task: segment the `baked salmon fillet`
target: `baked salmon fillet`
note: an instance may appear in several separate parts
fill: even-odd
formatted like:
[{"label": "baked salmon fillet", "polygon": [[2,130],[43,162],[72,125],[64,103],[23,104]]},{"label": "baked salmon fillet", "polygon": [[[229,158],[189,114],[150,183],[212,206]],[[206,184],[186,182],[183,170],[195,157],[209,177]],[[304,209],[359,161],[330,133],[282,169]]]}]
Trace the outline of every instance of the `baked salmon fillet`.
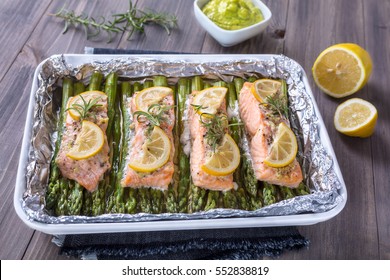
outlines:
[{"label": "baked salmon fillet", "polygon": [[[174,102],[173,91],[161,100],[159,104],[163,106],[170,106],[170,109],[165,112],[161,122],[160,127],[168,137],[171,144],[170,147],[171,147],[169,159],[163,166],[151,172],[140,172],[133,169],[128,165],[126,167],[124,177],[121,182],[123,187],[141,188],[142,187],[150,187],[158,189],[166,190],[172,181],[174,170],[174,165],[173,160],[175,151],[172,131],[175,123]],[[131,141],[128,159],[139,158],[142,152],[142,147],[147,139],[147,131],[150,127],[151,124],[147,121],[139,121],[137,117],[134,117],[134,125],[135,135]],[[135,100],[138,93],[135,93],[128,106],[132,114],[137,111]]]},{"label": "baked salmon fillet", "polygon": [[261,181],[264,181],[273,184],[292,188],[296,188],[303,179],[301,167],[296,159],[287,166],[278,168],[269,166],[264,163],[265,158],[268,156],[273,140],[274,135],[276,134],[277,128],[280,122],[284,122],[289,126],[288,121],[282,118],[274,117],[270,117],[269,109],[258,101],[251,92],[252,83],[245,82],[239,96],[239,110],[241,119],[245,125],[245,129],[247,133],[249,142],[250,154],[252,158],[252,163],[256,178]]},{"label": "baked salmon fillet", "polygon": [[[221,176],[217,176],[211,175],[202,170],[201,167],[205,162],[207,153],[210,152],[211,148],[207,143],[206,137],[207,131],[200,121],[200,115],[195,110],[193,106],[189,106],[188,111],[189,109],[188,115],[190,128],[191,144],[190,164],[192,181],[194,185],[205,189],[221,191],[232,189],[234,187],[232,174]],[[226,105],[226,101],[224,100],[218,110],[218,114],[227,114]],[[193,96],[197,94],[196,91],[192,93]],[[192,97],[190,97],[190,104],[192,104]]]},{"label": "baked salmon fillet", "polygon": [[76,120],[72,118],[68,110],[66,116],[66,121],[59,152],[56,159],[56,163],[60,170],[63,177],[74,180],[89,191],[92,192],[97,188],[99,182],[106,171],[110,168],[109,151],[109,147],[107,139],[106,132],[108,122],[107,107],[107,96],[102,94],[98,103],[99,106],[94,106],[91,110],[88,117],[85,119],[98,125],[104,133],[104,142],[102,150],[94,156],[85,159],[75,160],[67,156],[68,153],[74,145],[76,139],[82,128],[82,124],[80,120]]}]

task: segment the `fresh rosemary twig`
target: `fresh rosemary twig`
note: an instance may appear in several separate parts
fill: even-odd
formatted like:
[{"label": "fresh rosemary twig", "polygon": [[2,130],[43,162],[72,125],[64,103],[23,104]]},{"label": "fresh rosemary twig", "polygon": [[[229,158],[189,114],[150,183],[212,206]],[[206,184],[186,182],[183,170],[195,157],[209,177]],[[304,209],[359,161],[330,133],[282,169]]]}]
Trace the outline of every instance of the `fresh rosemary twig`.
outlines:
[{"label": "fresh rosemary twig", "polygon": [[148,128],[148,132],[150,132],[153,130],[154,126],[160,126],[162,121],[166,120],[165,113],[170,110],[174,106],[169,106],[157,104],[153,104],[148,107],[148,112],[142,111],[135,111],[133,115],[137,118],[138,122],[142,123],[148,121],[149,121],[150,125]]},{"label": "fresh rosemary twig", "polygon": [[129,40],[135,31],[142,33],[144,33],[144,29],[145,25],[150,23],[159,25],[165,29],[168,35],[170,35],[170,30],[177,26],[177,20],[176,16],[164,13],[159,13],[149,9],[145,11],[136,8],[136,5],[133,5],[132,1],[129,0],[129,9],[126,13],[114,14],[115,22],[120,23],[125,23],[125,30],[128,30],[130,32],[127,39]]},{"label": "fresh rosemary twig", "polygon": [[272,110],[274,114],[279,115],[284,118],[288,118],[288,111],[289,111],[287,103],[284,99],[277,96],[271,95],[266,98],[266,102],[263,104],[268,105],[269,105],[270,109]]},{"label": "fresh rosemary twig", "polygon": [[[228,127],[233,126],[242,125],[242,123],[238,123],[230,124],[228,122],[228,118],[225,114],[221,114],[217,115],[218,114],[200,113],[200,121],[202,125],[206,128],[206,133],[205,137],[208,145],[211,147],[214,153],[218,145],[220,145]],[[191,104],[195,111],[195,112],[199,112],[199,110],[208,108],[201,105]]]},{"label": "fresh rosemary twig", "polygon": [[144,34],[144,27],[148,24],[155,24],[159,25],[165,29],[168,35],[170,34],[170,30],[177,26],[177,20],[176,16],[164,13],[161,13],[148,9],[144,11],[139,9],[129,0],[129,8],[126,12],[114,14],[111,16],[115,19],[112,21],[106,21],[105,17],[100,16],[98,21],[83,13],[80,15],[76,15],[74,11],[69,11],[63,7],[56,13],[51,15],[60,18],[64,20],[64,26],[63,33],[67,32],[70,26],[77,28],[78,26],[82,26],[84,30],[88,40],[99,35],[102,30],[108,34],[109,38],[107,43],[111,42],[113,33],[120,33],[129,30],[128,41],[136,30],[137,31]]},{"label": "fresh rosemary twig", "polygon": [[84,99],[82,95],[80,95],[81,101],[82,99],[83,104],[74,103],[68,108],[65,111],[73,110],[77,112],[80,116],[80,121],[81,121],[91,116],[91,114],[90,110],[93,108],[102,106],[101,104],[97,104],[100,100],[100,98],[98,96],[97,98],[88,100],[88,102]]}]

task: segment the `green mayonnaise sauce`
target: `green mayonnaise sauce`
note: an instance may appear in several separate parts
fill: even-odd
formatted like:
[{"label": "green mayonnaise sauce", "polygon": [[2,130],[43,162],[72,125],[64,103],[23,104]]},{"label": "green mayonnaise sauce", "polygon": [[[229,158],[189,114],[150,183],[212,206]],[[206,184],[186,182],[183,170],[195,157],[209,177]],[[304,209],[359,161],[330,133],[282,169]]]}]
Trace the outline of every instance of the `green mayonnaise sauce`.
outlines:
[{"label": "green mayonnaise sauce", "polygon": [[254,5],[251,0],[210,0],[203,8],[202,10],[204,14],[220,27],[227,30],[235,30],[244,28],[257,23],[265,19],[264,18],[263,15],[259,8]]}]

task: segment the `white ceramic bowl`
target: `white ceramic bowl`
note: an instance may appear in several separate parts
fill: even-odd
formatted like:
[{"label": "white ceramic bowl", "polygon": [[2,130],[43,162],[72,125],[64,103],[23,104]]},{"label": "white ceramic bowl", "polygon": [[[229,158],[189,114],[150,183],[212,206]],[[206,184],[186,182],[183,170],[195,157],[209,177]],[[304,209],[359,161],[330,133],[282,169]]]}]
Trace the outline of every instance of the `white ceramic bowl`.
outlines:
[{"label": "white ceramic bowl", "polygon": [[260,9],[264,17],[264,20],[248,27],[237,30],[226,30],[219,27],[202,12],[203,6],[210,0],[194,0],[194,13],[197,20],[202,27],[216,40],[223,46],[227,47],[235,45],[250,38],[255,36],[263,31],[267,27],[272,16],[272,14],[268,7],[262,2],[259,0],[252,0],[253,4]]}]

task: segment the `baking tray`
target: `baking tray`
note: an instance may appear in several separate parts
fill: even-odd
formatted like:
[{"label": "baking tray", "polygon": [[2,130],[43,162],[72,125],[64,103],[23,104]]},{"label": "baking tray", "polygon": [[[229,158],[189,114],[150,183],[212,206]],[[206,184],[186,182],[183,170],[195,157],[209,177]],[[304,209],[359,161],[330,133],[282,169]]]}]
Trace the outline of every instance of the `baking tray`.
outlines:
[{"label": "baking tray", "polygon": [[[346,203],[347,197],[347,193],[345,185],[338,163],[322,118],[320,114],[309,85],[307,77],[303,68],[301,67],[303,84],[307,93],[310,97],[315,111],[318,118],[319,130],[319,137],[328,154],[333,159],[333,169],[340,183],[340,188],[337,190],[342,200],[333,208],[324,212],[279,216],[227,218],[203,219],[165,220],[134,222],[86,223],[74,223],[52,224],[43,223],[35,220],[28,216],[22,206],[23,202],[23,196],[26,190],[26,170],[30,146],[33,121],[33,114],[35,103],[34,95],[38,87],[38,75],[46,59],[37,66],[34,75],[28,109],[27,116],[17,174],[14,197],[14,206],[18,215],[27,226],[39,231],[50,234],[73,234],[96,233],[123,232],[150,231],[181,230],[201,229],[226,228],[264,227],[306,225],[310,225],[325,221],[332,218],[342,211]],[[155,60],[186,61],[195,63],[220,62],[235,60],[244,60],[248,59],[248,55],[138,55],[135,57]],[[67,64],[75,66],[90,63],[110,60],[131,58],[133,55],[87,55],[68,54],[61,55]],[[250,59],[264,60],[272,60],[275,55],[251,55]]]}]

